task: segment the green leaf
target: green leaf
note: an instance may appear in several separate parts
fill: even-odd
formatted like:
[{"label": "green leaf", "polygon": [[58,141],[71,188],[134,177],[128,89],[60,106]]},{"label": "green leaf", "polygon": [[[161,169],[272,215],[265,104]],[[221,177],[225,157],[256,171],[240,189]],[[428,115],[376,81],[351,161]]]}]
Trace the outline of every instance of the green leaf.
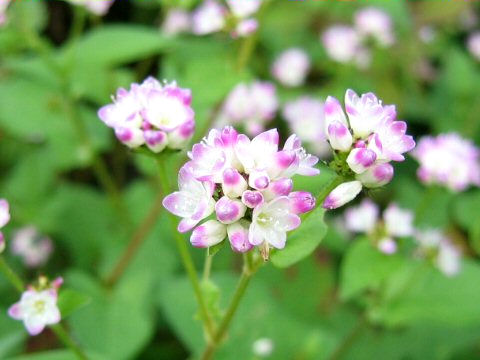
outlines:
[{"label": "green leaf", "polygon": [[284,268],[292,265],[310,255],[320,243],[327,231],[327,226],[323,219],[325,213],[324,209],[319,206],[312,212],[306,214],[299,228],[289,234],[285,248],[272,254],[271,259],[272,263],[277,267]]},{"label": "green leaf", "polygon": [[393,273],[397,271],[403,264],[403,257],[397,254],[391,255],[387,255],[382,253],[371,245],[367,239],[362,238],[355,241],[346,254],[341,267],[341,276],[340,293],[341,298],[345,300],[350,298],[366,289],[377,289],[382,283],[386,279]]},{"label": "green leaf", "polygon": [[75,311],[90,303],[91,297],[77,291],[69,289],[62,289],[59,294],[58,303],[57,303],[61,313],[63,319],[71,314]]},{"label": "green leaf", "polygon": [[480,221],[478,221],[478,217],[473,214],[477,214],[480,208],[480,190],[472,191],[467,193],[458,195],[455,200],[453,214],[457,222],[468,231],[470,243],[478,254],[480,251]]}]

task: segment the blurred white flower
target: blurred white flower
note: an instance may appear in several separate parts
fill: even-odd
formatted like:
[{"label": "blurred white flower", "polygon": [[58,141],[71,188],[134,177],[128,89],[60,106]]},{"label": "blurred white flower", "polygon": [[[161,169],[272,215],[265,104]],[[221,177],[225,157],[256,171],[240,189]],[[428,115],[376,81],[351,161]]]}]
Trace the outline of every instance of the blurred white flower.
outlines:
[{"label": "blurred white flower", "polygon": [[299,48],[290,48],[281,53],[273,63],[271,71],[273,76],[281,83],[286,86],[295,87],[303,84],[310,68],[310,60],[308,54],[303,50]]},{"label": "blurred white flower", "polygon": [[34,268],[39,267],[45,264],[53,251],[53,245],[51,239],[38,233],[37,229],[32,226],[28,226],[16,231],[12,237],[11,248],[13,254],[20,256],[27,267]]},{"label": "blurred white flower", "polygon": [[255,355],[259,357],[267,357],[271,355],[274,349],[274,344],[272,340],[273,339],[265,338],[259,338],[254,342],[252,346],[252,350],[254,354]]},{"label": "blurred white flower", "polygon": [[191,25],[190,14],[186,11],[180,8],[173,8],[168,12],[162,25],[163,32],[169,35],[174,35],[179,33],[186,32],[190,29]]}]

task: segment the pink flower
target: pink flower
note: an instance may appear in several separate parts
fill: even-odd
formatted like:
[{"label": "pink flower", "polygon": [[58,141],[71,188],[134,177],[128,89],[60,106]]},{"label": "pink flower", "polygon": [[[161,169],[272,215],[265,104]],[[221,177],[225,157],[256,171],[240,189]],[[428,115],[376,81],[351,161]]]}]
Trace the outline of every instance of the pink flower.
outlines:
[{"label": "pink flower", "polygon": [[272,66],[272,75],[281,83],[286,86],[295,87],[303,84],[310,67],[310,60],[306,52],[299,48],[291,48],[286,50],[279,55]]},{"label": "pink flower", "polygon": [[[0,228],[3,228],[10,220],[10,216],[9,205],[8,201],[4,199],[0,199]],[[0,232],[0,246],[1,250],[0,253],[4,250],[5,246],[5,240],[4,236],[2,232]]]},{"label": "pink flower", "polygon": [[204,35],[216,32],[222,30],[225,25],[225,19],[227,11],[226,8],[214,0],[207,0],[203,2],[196,8],[192,15],[192,30],[194,34],[199,35]]},{"label": "pink flower", "polygon": [[382,46],[389,46],[393,44],[394,40],[394,36],[392,26],[392,19],[386,12],[378,8],[372,7],[368,7],[360,10],[355,14],[355,27],[361,37],[372,37]]},{"label": "pink flower", "polygon": [[59,323],[61,319],[61,315],[57,305],[57,288],[53,287],[39,290],[31,288],[23,292],[20,301],[12,305],[8,311],[9,316],[16,320],[22,320],[29,334],[33,336],[37,335],[43,331],[45,326]]},{"label": "pink flower", "polygon": [[233,15],[240,18],[244,18],[249,17],[257,12],[261,5],[262,0],[226,0],[227,4],[229,7]]},{"label": "pink flower", "polygon": [[308,143],[308,148],[313,149],[314,153],[320,156],[325,156],[329,151],[329,146],[326,140],[324,118],[324,102],[305,96],[285,104],[282,115],[287,121],[291,130],[304,142]]},{"label": "pink flower", "polygon": [[127,146],[134,148],[145,145],[152,151],[156,153],[160,152],[166,147],[174,149],[182,148],[192,137],[195,128],[194,113],[190,105],[191,101],[191,93],[189,89],[183,89],[178,87],[175,82],[162,84],[155,79],[150,77],[141,84],[132,84],[130,90],[119,88],[113,103],[103,106],[98,112],[99,118],[108,126],[113,128],[118,139]]},{"label": "pink flower", "polygon": [[354,181],[344,182],[336,187],[325,199],[323,204],[323,208],[330,210],[340,207],[354,199],[358,195],[362,189],[362,183],[356,180]]},{"label": "pink flower", "polygon": [[414,231],[413,221],[414,215],[412,211],[400,208],[396,204],[392,203],[384,210],[383,217],[387,233],[392,236],[397,237],[402,237],[409,236],[413,235]]},{"label": "pink flower", "polygon": [[377,224],[378,220],[379,212],[378,206],[369,199],[366,199],[361,202],[359,206],[350,207],[345,210],[345,225],[347,229],[353,232],[364,233],[371,233]]},{"label": "pink flower", "polygon": [[421,138],[417,147],[412,155],[420,164],[417,174],[420,180],[425,183],[437,183],[445,186],[454,191],[463,191],[470,185],[480,186],[480,150],[476,147],[472,141],[463,138],[459,135],[455,133],[446,133],[436,137],[428,136]]},{"label": "pink flower", "polygon": [[358,33],[351,27],[343,25],[336,25],[329,28],[322,34],[321,39],[327,53],[330,58],[338,62],[343,63],[354,61],[361,47]]},{"label": "pink flower", "polygon": [[[292,178],[295,174],[304,175],[316,175],[319,171],[314,166],[318,160],[304,150],[299,139],[294,134],[287,140],[283,149],[279,150],[279,135],[276,128],[262,133],[251,140],[231,127],[226,127],[221,130],[211,130],[201,143],[195,144],[189,153],[190,161],[181,169],[179,179],[179,191],[165,197],[163,204],[172,213],[183,218],[179,226],[179,231],[183,232],[195,228],[190,239],[193,245],[199,247],[210,247],[224,240],[227,231],[232,250],[240,252],[248,251],[255,246],[260,246],[263,256],[267,257],[270,246],[281,248],[285,245],[286,233],[301,224],[298,215],[312,210],[315,206],[315,200],[310,193],[301,191],[291,192],[294,186]],[[197,226],[200,221],[211,215],[215,211],[216,220],[211,220]]]},{"label": "pink flower", "polygon": [[469,35],[468,39],[467,40],[467,47],[469,51],[471,54],[475,59],[480,61],[480,31],[476,31]]},{"label": "pink flower", "polygon": [[171,35],[175,35],[181,33],[186,32],[190,29],[191,25],[191,21],[190,16],[188,12],[180,8],[173,8],[168,11],[166,16],[162,25],[162,29],[165,34]]},{"label": "pink flower", "polygon": [[68,0],[72,3],[78,5],[82,5],[88,10],[94,14],[100,16],[104,16],[112,5],[114,1],[115,0]]},{"label": "pink flower", "polygon": [[252,18],[248,18],[240,21],[230,35],[234,38],[241,37],[246,37],[252,34],[257,31],[258,27],[258,22],[257,20]]},{"label": "pink flower", "polygon": [[32,268],[36,268],[45,264],[53,251],[53,245],[51,239],[38,233],[37,229],[32,226],[28,226],[17,231],[13,234],[11,249],[13,254],[17,255],[23,258],[23,260],[26,266]]}]

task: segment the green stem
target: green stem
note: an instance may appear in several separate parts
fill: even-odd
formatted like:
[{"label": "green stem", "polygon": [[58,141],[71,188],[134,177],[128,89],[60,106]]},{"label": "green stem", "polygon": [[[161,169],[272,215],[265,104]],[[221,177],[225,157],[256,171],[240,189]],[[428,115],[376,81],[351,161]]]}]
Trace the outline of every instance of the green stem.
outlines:
[{"label": "green stem", "polygon": [[[316,201],[316,207],[321,206],[323,203],[325,199],[330,193],[332,190],[345,181],[344,177],[340,175],[337,175],[325,184],[323,188],[322,188],[317,196]],[[311,214],[313,211],[307,214],[307,215]]]},{"label": "green stem", "polygon": [[[83,350],[79,347],[60,323],[52,325],[49,326],[55,333],[59,339],[63,342],[65,346],[71,349],[73,353],[75,353],[79,359],[84,360],[88,359]],[[20,294],[25,290],[25,286],[22,280],[5,261],[5,259],[0,255],[0,269],[4,274],[11,284]]]},{"label": "green stem", "polygon": [[213,355],[224,338],[231,322],[234,316],[250,282],[251,278],[255,273],[261,263],[253,264],[251,257],[253,252],[248,252],[244,257],[244,263],[242,273],[228,308],[217,330],[205,349],[201,358],[203,360],[207,360],[212,359]]},{"label": "green stem", "polygon": [[206,250],[206,254],[204,266],[203,275],[203,281],[207,281],[208,280],[210,276],[211,268],[213,257],[213,255],[210,255],[208,251],[209,250]]},{"label": "green stem", "polygon": [[361,315],[358,320],[356,324],[352,329],[349,334],[345,337],[335,349],[329,358],[329,360],[339,360],[352,345],[355,341],[358,336],[363,332],[364,328],[367,323],[366,316]]},{"label": "green stem", "polygon": [[[201,288],[197,273],[186,242],[182,234],[178,232],[176,225],[177,219],[171,214],[167,212],[171,228],[171,232],[173,235],[183,264],[193,288],[197,302],[198,302],[200,312],[203,323],[209,339],[214,335],[214,324],[207,307]],[[163,193],[168,194],[171,188],[170,186],[165,167],[165,163],[166,157],[157,158],[158,169],[159,168],[158,175]]]}]

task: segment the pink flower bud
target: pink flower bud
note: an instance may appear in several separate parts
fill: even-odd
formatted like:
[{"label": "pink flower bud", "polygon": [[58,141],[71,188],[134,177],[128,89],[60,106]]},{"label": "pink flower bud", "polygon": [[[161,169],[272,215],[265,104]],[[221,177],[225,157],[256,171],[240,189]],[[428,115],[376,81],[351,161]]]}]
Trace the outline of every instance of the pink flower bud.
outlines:
[{"label": "pink flower bud", "polygon": [[392,165],[388,163],[383,163],[371,167],[361,174],[356,175],[356,179],[362,182],[365,187],[372,188],[379,187],[384,185],[391,181],[392,177],[393,179],[394,170]]},{"label": "pink flower bud", "polygon": [[397,245],[395,241],[393,239],[389,238],[383,238],[377,245],[378,249],[383,253],[389,255],[394,254],[397,250]]},{"label": "pink flower bud", "polygon": [[248,186],[246,180],[242,176],[236,169],[232,168],[224,169],[223,176],[222,189],[224,194],[229,197],[233,198],[240,197],[247,188]]},{"label": "pink flower bud", "polygon": [[192,137],[194,133],[195,129],[195,122],[192,120],[184,123],[176,129],[169,133],[168,134],[168,147],[172,149],[181,149],[185,147],[185,146]]},{"label": "pink flower bud", "polygon": [[5,239],[3,233],[0,232],[0,254],[3,253],[4,250],[6,245],[5,243]]},{"label": "pink flower bud", "polygon": [[293,188],[293,183],[292,179],[288,178],[283,178],[278,180],[277,180],[270,183],[267,189],[266,188],[263,192],[264,197],[268,200],[270,200],[276,197],[283,196],[288,196],[291,192]]},{"label": "pink flower bud", "polygon": [[323,208],[330,210],[340,207],[354,199],[360,192],[362,188],[362,183],[359,181],[349,181],[351,182],[346,182],[339,185],[327,196],[323,204]]},{"label": "pink flower bud", "polygon": [[311,193],[303,191],[297,191],[289,194],[289,198],[291,202],[291,211],[296,214],[302,214],[310,211],[315,208],[316,200]]},{"label": "pink flower bud", "polygon": [[198,226],[194,229],[190,238],[191,244],[195,247],[204,248],[213,246],[223,241],[226,236],[226,226],[215,220],[209,220],[204,223]]},{"label": "pink flower bud", "polygon": [[339,151],[346,152],[351,148],[352,144],[352,136],[346,125],[338,121],[334,121],[328,126],[327,133],[327,137],[329,141],[332,148]]},{"label": "pink flower bud", "polygon": [[243,253],[248,251],[252,249],[253,245],[248,241],[248,231],[251,223],[245,220],[241,220],[227,226],[227,232],[228,236],[231,246],[234,251]]},{"label": "pink flower bud", "polygon": [[227,197],[228,196],[224,196],[219,199],[215,206],[216,216],[217,214],[217,219],[221,222],[225,224],[229,224],[233,223],[237,221],[244,216],[246,210],[246,206],[242,202],[238,200],[233,200]]},{"label": "pink flower bud", "polygon": [[135,148],[144,144],[145,140],[144,141],[143,131],[137,128],[131,127],[132,128],[122,127],[115,127],[115,133],[116,137],[124,144],[131,148]]},{"label": "pink flower bud", "polygon": [[264,197],[261,192],[257,191],[246,190],[242,195],[242,202],[249,208],[254,208],[264,202]]},{"label": "pink flower bud", "polygon": [[366,171],[369,167],[373,165],[377,157],[376,153],[372,150],[364,148],[354,148],[350,153],[346,160],[349,166],[355,173],[360,174]]},{"label": "pink flower bud", "polygon": [[253,33],[257,30],[258,26],[258,22],[257,20],[252,18],[248,18],[243,20],[239,22],[231,34],[233,38],[241,37],[245,37]]},{"label": "pink flower bud", "polygon": [[167,143],[167,135],[163,131],[147,130],[145,131],[144,132],[144,136],[145,142],[149,149],[156,153],[160,152],[166,147]]},{"label": "pink flower bud", "polygon": [[255,171],[249,174],[249,186],[253,188],[258,190],[262,190],[267,188],[270,182],[270,178],[269,177],[265,171]]}]

